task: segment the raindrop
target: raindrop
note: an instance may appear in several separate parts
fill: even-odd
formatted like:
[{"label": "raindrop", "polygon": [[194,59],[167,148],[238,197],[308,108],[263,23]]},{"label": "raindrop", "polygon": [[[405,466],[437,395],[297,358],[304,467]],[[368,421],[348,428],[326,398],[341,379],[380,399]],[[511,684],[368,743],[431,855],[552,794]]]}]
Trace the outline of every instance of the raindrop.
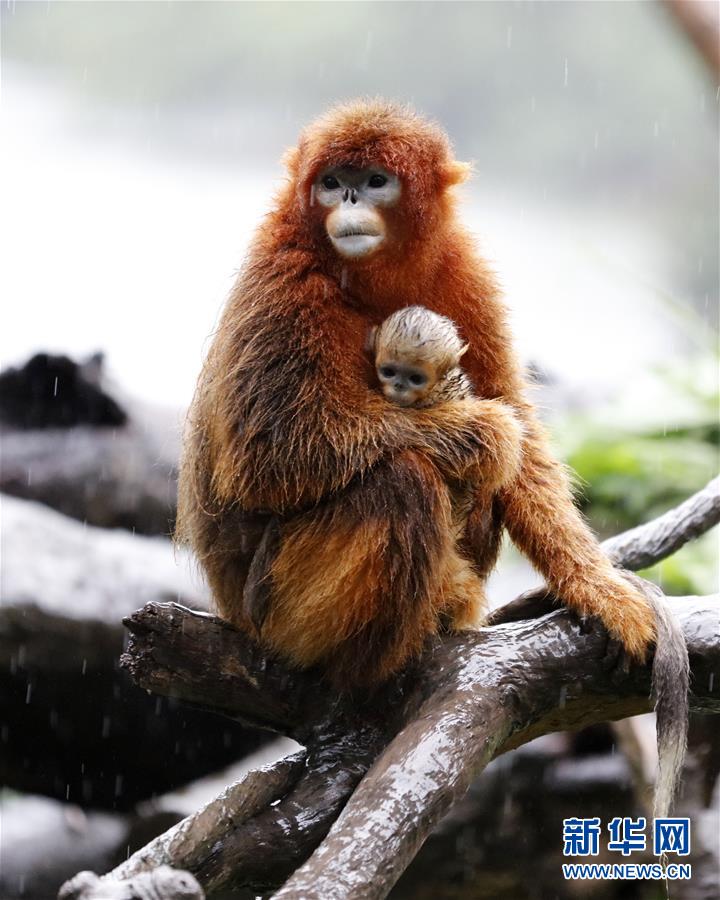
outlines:
[{"label": "raindrop", "polygon": [[111,724],[111,718],[106,714],[103,718],[103,721],[101,735],[104,739],[105,738],[109,737]]},{"label": "raindrop", "polygon": [[55,376],[54,380],[53,393],[53,397],[57,397],[58,387],[58,376]]},{"label": "raindrop", "polygon": [[708,689],[711,693],[712,692],[714,688],[714,672],[711,672],[709,676],[709,685]]},{"label": "raindrop", "polygon": [[567,87],[569,78],[569,67],[568,60],[569,59],[565,58],[564,65],[564,86]]},{"label": "raindrop", "polygon": [[32,683],[28,681],[26,692],[26,696],[25,701],[26,705],[29,705],[31,701],[32,691]]},{"label": "raindrop", "polygon": [[565,707],[567,694],[567,686],[562,686],[559,697],[559,706],[561,709]]}]

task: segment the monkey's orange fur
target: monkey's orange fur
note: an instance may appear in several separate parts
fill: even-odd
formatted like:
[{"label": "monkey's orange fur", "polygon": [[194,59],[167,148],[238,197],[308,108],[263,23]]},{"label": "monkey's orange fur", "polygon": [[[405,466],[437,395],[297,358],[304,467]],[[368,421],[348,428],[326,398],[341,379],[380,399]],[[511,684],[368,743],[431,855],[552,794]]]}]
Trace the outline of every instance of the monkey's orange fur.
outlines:
[{"label": "monkey's orange fur", "polygon": [[[458,626],[471,622],[482,600],[482,585],[494,563],[503,525],[563,600],[582,615],[597,615],[633,656],[643,657],[654,636],[654,617],[643,596],[612,567],[574,506],[567,476],[549,452],[544,433],[527,399],[494,278],[456,217],[452,186],[465,178],[467,167],[455,161],[443,131],[405,109],[373,100],[335,108],[308,128],[287,158],[289,179],[274,209],[260,225],[209,352],[190,415],[180,482],[179,533],[197,550],[221,614],[243,627],[241,591],[267,513],[281,513],[281,547],[272,567],[272,605],[261,634],[264,642],[300,665],[322,664],[340,683],[376,682],[403,665],[446,618]],[[462,361],[477,397],[422,410],[397,409],[386,402],[374,382],[372,362],[364,351],[368,330],[400,307],[422,304],[454,320],[469,348]],[[391,241],[372,256],[349,263],[336,255],[323,229],[326,210],[313,203],[312,182],[327,165],[381,166],[402,178],[402,194],[398,205],[384,212]],[[448,479],[464,477],[471,468],[480,488],[461,548],[455,547]]]}]

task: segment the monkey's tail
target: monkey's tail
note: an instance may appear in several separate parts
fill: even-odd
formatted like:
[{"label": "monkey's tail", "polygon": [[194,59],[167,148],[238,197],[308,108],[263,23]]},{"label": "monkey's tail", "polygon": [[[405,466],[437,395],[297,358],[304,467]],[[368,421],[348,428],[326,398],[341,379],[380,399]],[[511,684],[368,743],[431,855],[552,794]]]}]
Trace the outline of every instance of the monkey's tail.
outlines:
[{"label": "monkey's tail", "polygon": [[689,661],[687,647],[681,628],[664,600],[662,593],[657,587],[645,582],[645,593],[655,612],[657,634],[656,647],[652,670],[652,689],[655,700],[656,726],[658,757],[658,770],[654,798],[653,817],[665,817],[669,813],[678,783],[686,751],[689,705]]}]

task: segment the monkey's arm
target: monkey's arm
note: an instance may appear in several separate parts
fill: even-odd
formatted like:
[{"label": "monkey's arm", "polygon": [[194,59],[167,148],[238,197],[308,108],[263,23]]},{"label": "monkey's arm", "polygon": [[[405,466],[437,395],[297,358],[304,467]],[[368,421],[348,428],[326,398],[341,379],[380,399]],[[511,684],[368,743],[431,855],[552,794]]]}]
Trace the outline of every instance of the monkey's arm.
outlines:
[{"label": "monkey's arm", "polygon": [[599,617],[613,637],[621,641],[630,655],[642,659],[655,636],[655,620],[652,610],[641,593],[613,567],[575,505],[568,475],[564,467],[552,457],[544,430],[530,405],[518,402],[525,427],[523,457],[518,477],[500,493],[504,504],[506,526],[512,539],[544,576],[550,589],[579,614]]},{"label": "monkey's arm", "polygon": [[[565,604],[583,616],[596,616],[633,657],[643,658],[655,636],[655,616],[641,592],[627,581],[608,559],[575,504],[568,470],[552,455],[546,433],[532,405],[525,397],[526,386],[512,351],[510,341],[499,312],[494,328],[485,318],[482,333],[475,342],[484,356],[467,359],[468,366],[473,365],[476,388],[485,396],[502,396],[513,405],[523,425],[522,456],[517,476],[500,491],[504,523],[513,541],[545,578],[548,586]],[[484,534],[483,517],[486,513],[480,496],[468,523],[468,537],[482,557]],[[485,360],[492,360],[494,366],[489,370]]]},{"label": "monkey's arm", "polygon": [[504,485],[517,469],[520,439],[519,426],[512,410],[498,401],[467,398],[445,404],[442,409],[404,410],[391,406],[369,383],[369,364],[363,349],[368,322],[333,299],[331,287],[318,277],[309,280],[321,298],[303,296],[281,315],[258,304],[241,313],[234,334],[221,324],[217,345],[213,346],[199,395],[200,414],[194,417],[207,432],[213,492],[223,502],[239,501],[242,508],[285,511],[312,504],[345,486],[384,456],[409,449],[423,451],[451,476],[464,477],[470,467],[485,469],[489,483]]}]

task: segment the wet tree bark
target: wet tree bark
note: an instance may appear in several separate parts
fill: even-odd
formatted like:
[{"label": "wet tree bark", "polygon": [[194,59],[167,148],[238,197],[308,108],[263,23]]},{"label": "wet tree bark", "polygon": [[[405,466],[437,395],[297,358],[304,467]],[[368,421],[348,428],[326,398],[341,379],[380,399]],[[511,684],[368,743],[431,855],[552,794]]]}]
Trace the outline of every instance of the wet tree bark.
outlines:
[{"label": "wet tree bark", "polygon": [[[384,898],[439,819],[492,758],[543,734],[650,711],[650,666],[626,666],[599,625],[579,621],[563,607],[549,611],[545,600],[532,610],[545,613],[535,620],[516,621],[516,608],[504,624],[432,641],[420,663],[369,697],[340,697],[324,685],[318,673],[289,671],[225,622],[172,604],[149,604],[126,621],[131,637],[123,663],[140,687],[291,736],[306,747],[306,753],[249,776],[231,791],[144,848],[108,876],[109,880],[130,877],[166,863],[192,872],[209,895],[223,887],[249,887],[261,893],[276,888],[290,877],[276,896],[286,898]],[[692,673],[691,709],[700,712],[720,712],[720,684],[715,676],[720,664],[720,601],[717,597],[668,599],[688,644]],[[686,504],[673,529],[689,538],[718,522],[720,499],[717,481]],[[666,516],[636,532],[624,551],[619,543],[613,558],[621,563],[646,542],[665,553],[668,543],[657,536],[667,528]]]}]

